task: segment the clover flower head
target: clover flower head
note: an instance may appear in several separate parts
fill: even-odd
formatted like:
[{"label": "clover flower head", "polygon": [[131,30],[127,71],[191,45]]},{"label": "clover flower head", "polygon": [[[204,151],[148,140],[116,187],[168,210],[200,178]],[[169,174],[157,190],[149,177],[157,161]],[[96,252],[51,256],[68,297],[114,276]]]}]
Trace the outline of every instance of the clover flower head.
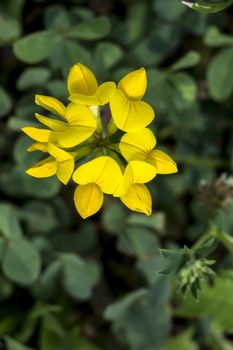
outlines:
[{"label": "clover flower head", "polygon": [[[147,102],[143,101],[147,86],[147,77],[145,68],[141,68],[125,75],[117,85],[113,82],[106,82],[99,85],[92,71],[81,63],[77,63],[71,68],[67,78],[67,85],[69,93],[67,105],[50,96],[36,95],[35,102],[49,112],[51,116],[44,116],[36,113],[35,117],[44,127],[27,126],[21,129],[35,142],[28,148],[29,152],[37,151],[47,153],[47,157],[30,167],[25,173],[37,178],[48,177],[55,175],[63,184],[67,184],[71,178],[77,185],[74,195],[75,208],[84,219],[99,211],[104,201],[104,194],[111,195],[121,200],[129,209],[149,215],[152,213],[152,199],[149,191],[145,184],[154,179],[157,174],[168,174],[177,172],[177,165],[168,154],[156,148],[156,139],[151,129],[147,127],[155,117],[154,110]],[[109,110],[105,107],[109,103]]]}]

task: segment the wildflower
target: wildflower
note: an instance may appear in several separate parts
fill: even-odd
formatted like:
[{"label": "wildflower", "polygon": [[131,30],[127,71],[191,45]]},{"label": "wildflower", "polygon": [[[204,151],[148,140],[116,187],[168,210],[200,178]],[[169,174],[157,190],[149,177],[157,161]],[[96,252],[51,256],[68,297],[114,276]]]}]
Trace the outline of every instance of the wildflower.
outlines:
[{"label": "wildflower", "polygon": [[27,174],[37,178],[44,178],[56,175],[61,182],[66,185],[68,182],[73,172],[74,168],[74,157],[69,153],[61,149],[50,143],[46,144],[42,143],[35,143],[29,147],[27,151],[32,152],[38,150],[49,153],[49,156],[41,161],[33,165],[33,166],[26,170]]},{"label": "wildflower", "polygon": [[[104,202],[104,193],[119,198],[129,209],[149,215],[152,211],[152,199],[149,191],[145,184],[153,180],[156,175],[173,173],[177,171],[176,163],[165,153],[154,148],[156,144],[156,139],[151,130],[145,127],[154,119],[154,112],[152,107],[142,100],[146,91],[147,83],[146,71],[143,67],[128,74],[121,79],[117,86],[112,82],[107,82],[99,85],[93,73],[84,65],[77,63],[71,69],[68,75],[67,84],[71,102],[66,106],[56,98],[48,96],[36,95],[35,102],[56,116],[51,118],[39,114],[35,114],[36,119],[47,128],[28,127],[21,129],[36,142],[27,151],[33,151],[38,150],[44,153],[48,153],[48,157],[29,168],[26,173],[35,177],[45,177],[56,175],[61,182],[67,184],[73,174],[73,179],[78,185],[74,194],[74,201],[76,209],[82,217],[86,218],[98,212]],[[111,115],[102,123],[101,106],[109,103]],[[76,171],[73,166],[78,162]]]},{"label": "wildflower", "polygon": [[121,182],[116,190],[114,194],[115,197],[120,197],[121,200],[129,209],[146,214],[147,215],[151,215],[152,209],[152,201],[150,193],[146,186],[144,184],[152,180],[156,175],[156,170],[154,166],[148,163],[140,161],[130,161],[126,167],[123,178]]},{"label": "wildflower", "polygon": [[104,198],[104,193],[108,194],[112,194],[114,193],[122,178],[122,173],[118,164],[111,157],[107,156],[101,156],[97,158],[82,165],[74,172],[73,176],[73,180],[79,185],[76,189],[74,195],[74,200],[76,208],[80,215],[84,218],[86,218],[96,213],[102,206]]},{"label": "wildflower", "polygon": [[122,78],[118,84],[117,88],[114,95],[110,101],[110,107],[113,119],[118,128],[124,131],[133,132],[141,129],[151,123],[154,118],[155,114],[153,109],[147,102],[141,101],[146,91],[147,81],[146,72],[143,67],[128,74]]},{"label": "wildflower", "polygon": [[36,113],[35,116],[38,121],[50,128],[50,130],[33,127],[25,127],[21,130],[37,142],[49,142],[56,143],[58,147],[67,148],[74,147],[89,138],[94,132],[97,126],[96,118],[89,108],[87,106],[71,103],[66,107],[59,101],[52,97],[46,96],[36,95],[36,103],[42,106],[51,112],[64,119],[62,121],[46,117]]},{"label": "wildflower", "polygon": [[160,150],[153,150],[156,145],[156,139],[152,131],[147,128],[145,128],[139,131],[127,133],[123,135],[120,141],[119,147],[122,154],[127,161],[135,160],[139,160],[144,161],[151,164],[155,167],[158,174],[168,174],[177,172],[177,166],[170,156],[169,156],[164,152]]},{"label": "wildflower", "polygon": [[87,105],[91,106],[95,106],[104,105],[109,102],[115,91],[116,87],[115,82],[107,82],[102,84],[98,86],[97,80],[92,72],[86,67],[79,63],[73,66],[70,71],[67,80],[68,90],[70,94],[69,99],[73,102]]}]

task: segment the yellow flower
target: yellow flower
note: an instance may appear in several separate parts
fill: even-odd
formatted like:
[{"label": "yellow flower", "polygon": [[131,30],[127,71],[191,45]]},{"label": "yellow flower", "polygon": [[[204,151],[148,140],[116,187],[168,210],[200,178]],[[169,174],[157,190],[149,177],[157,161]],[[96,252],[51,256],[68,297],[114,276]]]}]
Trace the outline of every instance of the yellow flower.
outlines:
[{"label": "yellow flower", "polygon": [[147,82],[146,70],[143,67],[128,74],[121,79],[118,85],[115,93],[113,97],[110,101],[110,107],[113,119],[118,128],[124,131],[131,132],[136,131],[143,128],[149,124],[153,120],[155,115],[152,107],[147,103],[141,100],[146,92]]},{"label": "yellow flower", "polygon": [[152,209],[152,201],[150,193],[146,186],[143,184],[152,180],[156,175],[156,170],[154,166],[148,163],[141,161],[130,161],[127,166],[124,173],[123,179],[113,195],[116,197],[120,197],[121,200],[129,209],[146,214],[147,215],[151,215]]},{"label": "yellow flower", "polygon": [[124,134],[120,142],[119,147],[122,154],[127,161],[135,160],[139,160],[144,161],[151,164],[155,167],[158,174],[168,174],[177,172],[177,166],[170,156],[168,156],[165,152],[158,150],[153,150],[156,145],[156,139],[152,131],[148,128],[144,128],[144,129],[134,132]]},{"label": "yellow flower", "polygon": [[[93,73],[84,65],[77,63],[70,70],[67,80],[67,84],[71,102],[67,107],[57,99],[49,96],[36,95],[36,103],[58,117],[51,118],[35,113],[35,118],[48,128],[26,127],[22,129],[27,135],[36,141],[27,151],[39,150],[50,155],[48,157],[34,165],[25,172],[30,175],[36,177],[48,177],[56,174],[60,181],[67,184],[74,170],[75,161],[82,160],[82,165],[77,168],[73,175],[73,179],[78,185],[74,194],[74,202],[77,210],[82,217],[86,218],[96,213],[102,206],[104,199],[104,194],[109,194],[119,198],[131,210],[150,215],[152,211],[152,199],[149,191],[145,184],[152,180],[158,174],[167,174],[177,172],[177,166],[170,156],[162,151],[155,149],[156,139],[152,131],[145,127],[151,123],[155,115],[153,108],[143,100],[147,86],[147,78],[145,69],[141,68],[126,75],[121,79],[117,86],[112,82],[107,82],[99,85]],[[109,115],[109,123],[102,122],[101,105],[110,104]],[[122,131],[126,132],[121,138],[120,142],[116,140]],[[117,134],[118,129],[122,130]],[[69,153],[68,148],[72,148]],[[82,143],[88,139],[88,142]]]},{"label": "yellow flower", "polygon": [[38,150],[43,152],[47,152],[50,154],[48,157],[37,163],[25,171],[27,174],[37,178],[43,178],[50,177],[56,175],[61,182],[66,185],[68,182],[73,172],[74,168],[74,157],[69,153],[61,149],[50,143],[46,144],[47,143],[35,143],[29,147],[27,151],[32,152]]},{"label": "yellow flower", "polygon": [[104,197],[103,194],[112,194],[114,193],[122,178],[122,173],[118,164],[111,157],[107,156],[101,156],[86,163],[82,165],[74,172],[73,177],[74,181],[79,184],[75,191],[74,196],[74,200],[76,208],[80,215],[84,218],[86,218],[96,213],[102,206]]},{"label": "yellow flower", "polygon": [[25,127],[21,130],[36,141],[48,143],[49,142],[56,143],[58,147],[67,148],[73,147],[81,143],[91,136],[94,132],[96,130],[97,124],[95,116],[87,106],[70,103],[66,108],[61,102],[54,98],[48,96],[36,95],[36,103],[53,113],[62,118],[63,120],[52,119],[38,114],[36,112],[35,116],[40,122],[50,128],[50,130],[33,127]]},{"label": "yellow flower", "polygon": [[102,84],[98,86],[97,80],[92,72],[85,66],[80,63],[76,63],[70,70],[67,80],[68,90],[70,95],[69,99],[73,102],[86,105],[95,106],[104,105],[109,102],[115,92],[116,86],[114,82],[107,82]]}]

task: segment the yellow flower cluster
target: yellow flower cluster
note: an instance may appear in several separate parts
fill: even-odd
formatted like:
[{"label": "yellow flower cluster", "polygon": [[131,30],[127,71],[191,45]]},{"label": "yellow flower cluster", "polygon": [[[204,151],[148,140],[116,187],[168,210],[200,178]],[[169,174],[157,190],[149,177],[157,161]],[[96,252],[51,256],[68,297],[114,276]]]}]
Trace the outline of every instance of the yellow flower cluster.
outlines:
[{"label": "yellow flower cluster", "polygon": [[[177,165],[165,152],[155,149],[156,139],[153,133],[147,126],[151,123],[155,116],[154,110],[149,104],[142,100],[147,88],[147,78],[145,69],[141,68],[124,76],[116,86],[114,82],[105,82],[99,86],[94,75],[87,67],[79,63],[71,68],[67,80],[70,103],[66,106],[55,98],[48,96],[36,95],[35,103],[54,115],[50,118],[35,113],[36,119],[48,128],[25,127],[21,130],[35,141],[28,149],[29,152],[40,151],[49,154],[46,158],[29,168],[26,173],[34,177],[41,178],[56,175],[61,182],[66,185],[72,176],[74,182],[78,184],[74,194],[74,200],[77,210],[82,217],[86,218],[96,213],[102,206],[105,194],[109,194],[119,198],[129,209],[150,215],[152,211],[152,201],[150,193],[145,184],[152,180],[157,174],[167,174],[177,172]],[[74,171],[76,161],[79,167]],[[109,104],[110,110],[105,106]]]}]

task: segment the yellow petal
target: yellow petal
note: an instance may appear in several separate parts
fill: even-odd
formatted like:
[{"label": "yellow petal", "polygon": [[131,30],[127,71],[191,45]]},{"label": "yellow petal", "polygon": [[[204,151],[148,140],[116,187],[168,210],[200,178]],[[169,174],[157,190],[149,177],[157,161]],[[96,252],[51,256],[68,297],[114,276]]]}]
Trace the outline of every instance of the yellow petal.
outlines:
[{"label": "yellow petal", "polygon": [[121,201],[130,209],[138,212],[143,213],[149,216],[152,212],[152,200],[151,195],[149,191],[145,185],[141,184],[133,184],[129,189],[124,196],[120,197]]},{"label": "yellow petal", "polygon": [[48,152],[48,143],[34,142],[36,143],[34,143],[27,148],[28,153],[29,152],[40,151],[44,152]]},{"label": "yellow petal", "polygon": [[89,184],[83,185],[79,185],[76,189],[74,195],[74,200],[77,211],[78,211],[82,218],[86,218],[94,214],[102,207],[103,201],[103,193],[98,185],[94,184],[95,183],[91,183]]},{"label": "yellow petal", "polygon": [[153,109],[150,105],[145,102],[141,101],[133,101],[128,98],[120,89],[116,89],[116,92],[110,102],[110,107],[113,119],[118,128],[124,131],[130,132],[134,132],[144,128],[153,120],[155,115]]},{"label": "yellow petal", "polygon": [[110,101],[114,94],[116,89],[116,86],[114,82],[107,82],[102,84],[101,84],[93,95],[74,94],[69,97],[69,98],[72,102],[93,106],[104,105],[108,103]]},{"label": "yellow petal", "polygon": [[63,118],[64,118],[66,109],[62,102],[53,97],[41,95],[36,95],[35,98],[35,102],[36,104],[41,106],[47,110]]},{"label": "yellow petal", "polygon": [[67,79],[68,89],[70,95],[74,94],[93,95],[97,89],[98,86],[97,81],[93,73],[85,66],[80,63],[77,63],[71,68]]},{"label": "yellow petal", "polygon": [[155,166],[143,161],[130,161],[127,165],[127,166],[124,173],[123,178],[121,181],[113,194],[114,197],[120,197],[126,193],[130,187],[134,184],[139,184],[146,183],[152,180],[156,175],[157,174]]},{"label": "yellow petal", "polygon": [[71,126],[66,129],[66,131],[59,133],[57,133],[57,136],[56,141],[58,146],[64,148],[70,148],[76,146],[80,144],[86,140],[94,133],[95,129],[93,128],[82,126]]},{"label": "yellow petal", "polygon": [[99,102],[96,96],[94,95],[75,94],[74,94],[70,96],[69,95],[69,100],[75,103],[80,104],[91,106],[98,105],[98,101]]},{"label": "yellow petal", "polygon": [[73,180],[77,183],[83,185],[90,183],[94,183],[98,185],[104,193],[110,194],[114,193],[122,178],[122,173],[119,166],[115,160],[108,156],[101,156],[80,166],[73,174]]},{"label": "yellow petal", "polygon": [[50,177],[56,174],[57,168],[57,163],[54,158],[50,156],[43,160],[37,163],[30,168],[26,170],[26,173],[31,176],[38,178],[43,178]]},{"label": "yellow petal", "polygon": [[57,165],[57,170],[56,174],[58,178],[62,183],[66,185],[71,177],[73,172],[74,168],[75,165],[73,156],[67,152],[61,149],[50,143],[48,145],[48,150],[49,154],[55,158],[58,164]]},{"label": "yellow petal", "polygon": [[51,130],[41,129],[34,127],[25,127],[21,129],[23,132],[36,141],[43,142],[48,143],[46,142],[51,142],[54,140],[55,136],[53,132]]},{"label": "yellow petal", "polygon": [[69,125],[76,126],[84,126],[94,128],[96,128],[97,124],[96,118],[92,112],[87,106],[73,103],[70,103],[67,108],[66,113],[66,118],[68,122]]},{"label": "yellow petal", "polygon": [[58,179],[65,185],[68,183],[73,173],[75,164],[73,158],[70,159],[65,161],[59,162],[58,161],[56,176],[57,174]]},{"label": "yellow petal", "polygon": [[36,112],[35,116],[38,121],[43,124],[50,128],[51,130],[56,131],[62,131],[66,129],[67,125],[66,123],[61,121],[49,118],[41,115],[37,113]]},{"label": "yellow petal", "polygon": [[99,102],[99,105],[104,105],[109,102],[112,98],[116,90],[116,86],[114,82],[106,82],[102,84],[98,87],[98,88],[95,94]]},{"label": "yellow petal", "polygon": [[118,85],[118,88],[124,91],[124,92],[130,99],[137,100],[141,100],[144,95],[146,91],[147,85],[147,79],[146,72],[144,68],[140,68],[140,69],[134,71],[124,76],[120,81]]},{"label": "yellow petal", "polygon": [[153,165],[156,167],[158,175],[159,174],[166,174],[175,173],[178,171],[177,166],[174,160],[168,155],[164,152],[159,150],[153,150],[149,153],[148,157],[148,161]]},{"label": "yellow petal", "polygon": [[119,144],[120,150],[125,159],[129,161],[130,160],[144,160],[149,152],[155,147],[156,143],[156,139],[153,133],[150,129],[146,128],[143,129],[135,132],[133,132],[127,133],[123,135]]},{"label": "yellow petal", "polygon": [[155,177],[157,173],[156,168],[152,165],[148,163],[140,161],[130,161],[127,166],[125,172],[124,177],[128,182],[132,184],[139,183],[146,183],[150,181]]},{"label": "yellow petal", "polygon": [[52,156],[59,162],[61,162],[73,159],[72,155],[65,151],[59,148],[53,144],[49,143],[47,147],[48,151],[48,153]]}]

